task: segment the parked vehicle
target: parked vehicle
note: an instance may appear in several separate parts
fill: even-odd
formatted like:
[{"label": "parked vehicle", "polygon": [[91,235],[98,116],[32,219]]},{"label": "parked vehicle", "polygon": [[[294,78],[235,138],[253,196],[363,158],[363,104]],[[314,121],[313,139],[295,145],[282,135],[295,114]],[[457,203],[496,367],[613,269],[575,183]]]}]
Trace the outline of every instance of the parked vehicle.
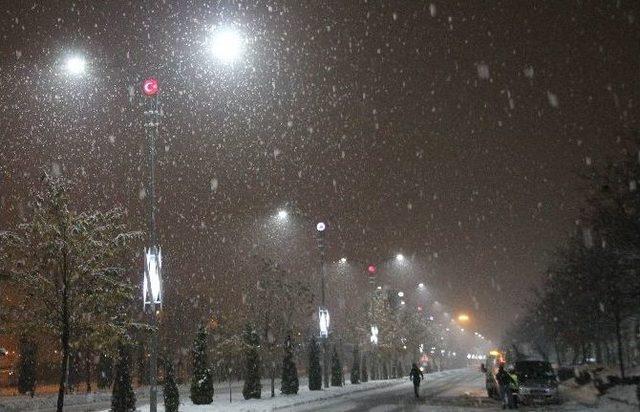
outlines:
[{"label": "parked vehicle", "polygon": [[545,361],[530,360],[518,361],[514,363],[515,374],[518,376],[519,390],[518,396],[521,403],[532,403],[536,402],[555,403],[560,403],[558,387],[558,379],[550,363]]}]

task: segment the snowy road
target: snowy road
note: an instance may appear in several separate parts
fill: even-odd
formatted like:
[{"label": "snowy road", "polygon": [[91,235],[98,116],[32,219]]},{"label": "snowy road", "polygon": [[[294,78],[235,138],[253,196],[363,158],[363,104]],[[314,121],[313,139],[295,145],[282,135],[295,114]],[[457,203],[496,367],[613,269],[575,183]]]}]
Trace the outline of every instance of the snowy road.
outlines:
[{"label": "snowy road", "polygon": [[497,405],[494,401],[487,399],[484,392],[484,376],[475,369],[461,369],[426,375],[420,389],[421,399],[414,398],[412,384],[408,379],[403,383],[387,388],[347,395],[329,401],[313,402],[301,406],[283,409],[290,411],[309,411],[318,409],[348,411],[389,411],[436,410],[455,410],[459,407],[479,407],[485,409],[495,409]]}]

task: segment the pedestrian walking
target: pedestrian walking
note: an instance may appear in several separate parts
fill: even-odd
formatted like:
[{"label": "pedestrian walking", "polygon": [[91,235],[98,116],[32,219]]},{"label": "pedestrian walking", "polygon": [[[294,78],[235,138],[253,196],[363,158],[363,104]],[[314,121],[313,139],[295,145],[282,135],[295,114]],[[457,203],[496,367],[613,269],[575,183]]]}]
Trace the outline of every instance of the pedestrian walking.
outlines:
[{"label": "pedestrian walking", "polygon": [[413,363],[412,366],[409,376],[413,383],[414,387],[414,391],[416,398],[419,398],[419,387],[421,382],[424,378],[423,372],[419,369],[415,363]]}]

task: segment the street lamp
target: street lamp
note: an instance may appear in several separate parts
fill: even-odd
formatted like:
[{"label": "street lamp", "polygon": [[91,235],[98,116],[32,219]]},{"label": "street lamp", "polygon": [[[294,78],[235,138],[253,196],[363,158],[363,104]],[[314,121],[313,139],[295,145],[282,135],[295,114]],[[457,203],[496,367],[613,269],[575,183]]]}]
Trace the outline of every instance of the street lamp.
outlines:
[{"label": "street lamp", "polygon": [[282,209],[283,210],[279,210],[277,214],[277,218],[280,220],[286,220],[288,217],[288,213],[286,210]]},{"label": "street lamp", "polygon": [[400,262],[404,261],[405,258],[403,254],[397,254],[396,256],[396,260]]},{"label": "street lamp", "polygon": [[84,74],[86,70],[86,61],[83,57],[79,56],[69,56],[65,61],[64,65],[64,69],[67,73],[75,76]]},{"label": "street lamp", "polygon": [[243,53],[245,41],[239,32],[235,29],[231,27],[223,27],[215,31],[210,42],[210,51],[218,60],[225,64],[231,64],[238,60]]},{"label": "street lamp", "polygon": [[464,314],[460,314],[457,319],[461,322],[467,322],[471,319],[470,318],[467,314],[462,313]]},{"label": "street lamp", "polygon": [[319,321],[320,337],[322,341],[323,351],[323,379],[325,388],[329,388],[328,357],[327,345],[329,322],[329,312],[326,306],[325,291],[325,235],[326,225],[323,221],[316,223],[317,240],[320,253],[321,288],[321,305],[319,309]]}]

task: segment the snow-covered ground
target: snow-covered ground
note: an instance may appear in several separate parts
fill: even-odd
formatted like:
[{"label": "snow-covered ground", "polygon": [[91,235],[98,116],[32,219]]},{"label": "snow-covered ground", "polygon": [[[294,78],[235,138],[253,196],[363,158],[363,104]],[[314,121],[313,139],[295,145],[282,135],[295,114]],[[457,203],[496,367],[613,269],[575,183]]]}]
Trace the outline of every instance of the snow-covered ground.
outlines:
[{"label": "snow-covered ground", "polygon": [[[343,397],[367,391],[383,390],[406,382],[403,378],[394,380],[376,381],[352,385],[348,383],[342,387],[332,387],[318,391],[310,391],[307,386],[301,386],[297,395],[282,395],[276,386],[276,397],[270,398],[270,387],[263,387],[262,399],[244,400],[241,393],[233,391],[230,402],[228,389],[225,393],[220,390],[216,391],[213,403],[208,405],[193,405],[188,397],[182,393],[180,411],[185,412],[202,412],[214,409],[235,412],[245,411],[243,412],[271,411],[277,409],[295,408],[313,402],[321,402],[328,401],[334,398]],[[142,412],[149,412],[149,404],[139,406],[138,410]],[[164,412],[164,406],[159,404],[158,411]]]},{"label": "snow-covered ground", "polygon": [[[279,381],[275,386],[276,397],[270,398],[270,381],[263,380],[262,400],[244,400],[241,393],[242,382],[232,383],[230,392],[228,383],[216,384],[213,404],[196,406],[189,401],[189,385],[180,385],[181,406],[179,411],[186,412],[219,410],[232,411],[262,411],[281,410],[301,412],[305,411],[326,410],[346,411],[350,410],[395,411],[401,410],[439,412],[466,412],[500,410],[498,402],[486,398],[484,391],[484,376],[471,368],[427,374],[421,388],[421,400],[413,398],[411,382],[406,378],[384,381],[377,381],[356,385],[347,384],[343,387],[333,387],[320,391],[308,391],[306,378],[301,378],[299,395],[283,395],[279,393]],[[633,384],[611,388],[606,395],[600,397],[592,384],[580,386],[569,380],[561,385],[561,391],[564,401],[561,405],[535,406],[522,406],[521,411],[534,411],[575,412],[581,411],[614,412],[639,411]],[[0,411],[53,411],[55,406],[55,395],[40,395],[33,398],[14,396],[0,398]],[[110,393],[102,392],[89,395],[71,395],[65,398],[65,412],[107,410],[110,405]],[[136,389],[139,412],[149,411],[148,398],[148,386]],[[165,412],[161,403],[158,411]]]},{"label": "snow-covered ground", "polygon": [[[593,410],[611,412],[618,412],[633,411],[637,412],[640,408],[636,394],[636,385],[619,385],[609,389],[604,395],[600,396],[592,382],[584,385],[577,385],[573,379],[571,379],[560,386],[562,396],[565,400],[563,406],[567,411],[569,407],[575,406],[583,409],[571,409],[574,410]],[[616,374],[616,370],[606,370],[600,374],[602,377]],[[629,375],[639,375],[640,369],[630,370]]]},{"label": "snow-covered ground", "polygon": [[[399,382],[393,380],[383,381],[375,381],[351,386],[347,376],[347,384],[343,387],[333,387],[320,391],[309,391],[306,377],[301,377],[299,394],[287,396],[280,394],[280,382],[276,379],[275,386],[275,398],[270,398],[270,380],[262,379],[262,400],[244,400],[241,393],[243,382],[233,382],[230,387],[227,381],[215,385],[214,401],[212,405],[193,406],[189,399],[189,385],[181,385],[179,389],[181,398],[181,411],[188,411],[195,410],[199,411],[210,410],[213,406],[217,409],[236,411],[252,411],[271,410],[275,408],[289,407],[315,400],[320,400],[338,396],[342,396],[350,392],[355,392],[378,389],[395,385]],[[33,398],[26,396],[6,396],[0,397],[0,412],[27,411],[37,411],[46,412],[55,410],[57,394],[56,393],[38,394]],[[109,410],[111,395],[110,391],[85,394],[69,394],[65,396],[65,410],[76,411],[90,411]],[[148,387],[139,387],[135,391],[140,411],[148,411]],[[158,411],[165,411],[161,404]],[[161,392],[158,400],[163,401]],[[231,390],[231,403],[229,393]]]}]

